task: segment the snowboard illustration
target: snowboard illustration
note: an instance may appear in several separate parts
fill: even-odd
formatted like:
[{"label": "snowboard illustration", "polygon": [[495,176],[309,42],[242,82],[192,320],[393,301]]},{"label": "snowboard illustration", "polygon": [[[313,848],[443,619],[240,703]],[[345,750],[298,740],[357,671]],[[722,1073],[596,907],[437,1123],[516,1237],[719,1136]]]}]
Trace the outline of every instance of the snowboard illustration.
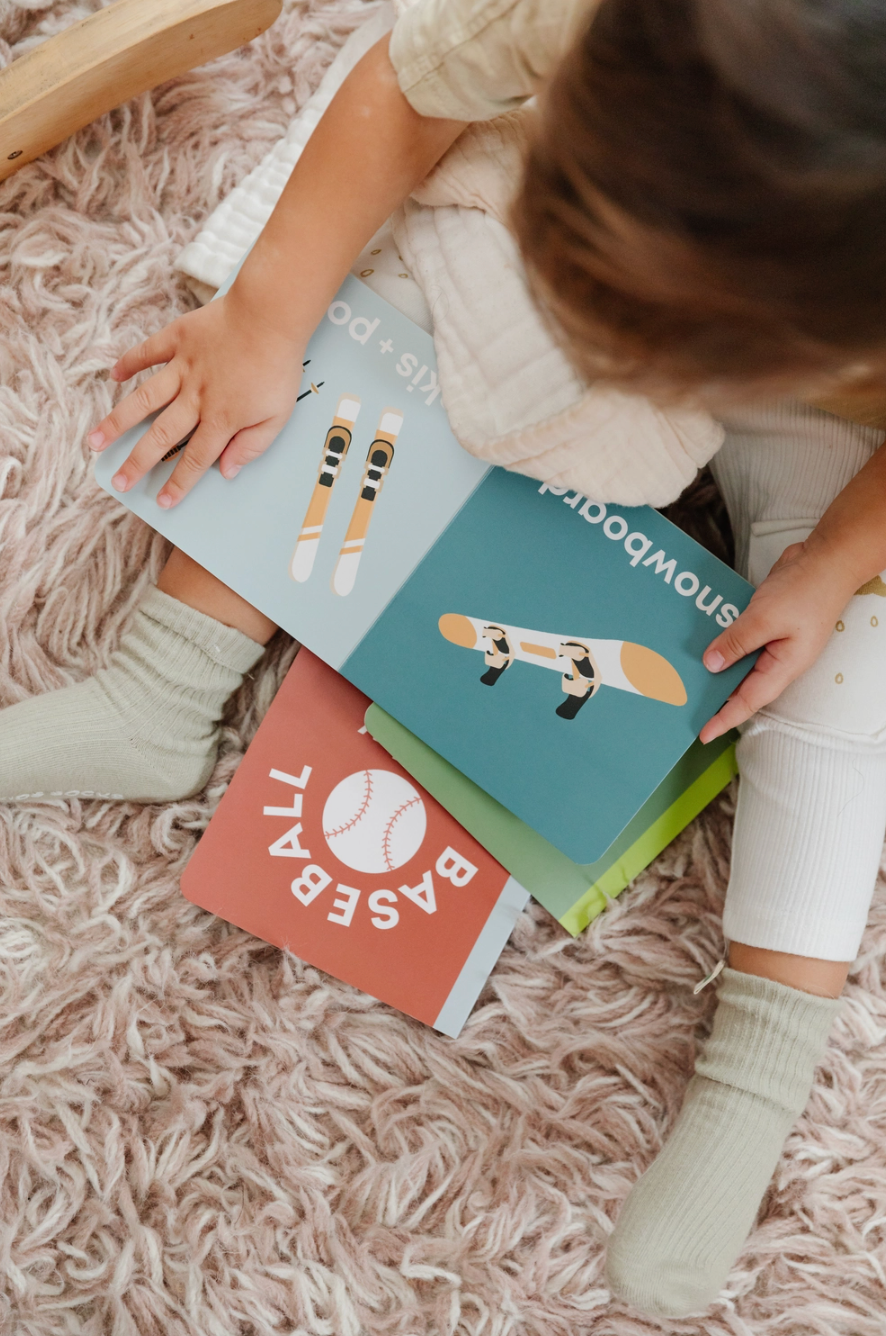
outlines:
[{"label": "snowboard illustration", "polygon": [[357,395],[344,393],[339,398],[332,424],[326,436],[316,482],[313,490],[290,564],[290,575],[296,581],[302,583],[307,581],[312,571],[331,495],[350,445],[361,402]]},{"label": "snowboard illustration", "polygon": [[374,439],[369,448],[358,496],[332,578],[332,587],[335,593],[342,596],[348,595],[354,586],[373,510],[393,461],[396,441],[403,423],[403,413],[396,409],[386,407],[382,412]]},{"label": "snowboard illustration", "polygon": [[608,686],[676,706],[683,706],[687,700],[686,689],[678,672],[663,656],[645,646],[625,641],[570,637],[488,622],[461,614],[447,613],[440,617],[438,624],[441,635],[452,644],[484,652],[486,668],[480,679],[485,685],[494,686],[516,660],[561,672],[561,686],[566,698],[555,710],[561,718],[573,719],[602,686]]}]

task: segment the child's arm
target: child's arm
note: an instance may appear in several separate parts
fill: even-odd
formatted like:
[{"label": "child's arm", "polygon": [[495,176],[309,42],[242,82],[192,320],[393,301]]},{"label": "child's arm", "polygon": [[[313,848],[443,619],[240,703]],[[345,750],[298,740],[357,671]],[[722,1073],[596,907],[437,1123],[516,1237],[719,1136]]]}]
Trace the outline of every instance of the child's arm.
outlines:
[{"label": "child's arm", "polygon": [[708,647],[704,657],[705,666],[717,673],[756,649],[766,646],[755,666],[719,712],[702,729],[700,738],[705,743],[740,724],[773,700],[815,661],[829,638],[840,615],[857,589],[886,568],[886,447],[885,443],[832,503],[806,542],[789,546],[754,595],[746,611]]},{"label": "child's arm", "polygon": [[425,176],[463,128],[461,122],[419,116],[401,93],[384,38],[367,52],[342,85],[307,144],[272,215],[227,295],[177,320],[123,356],[110,372],[121,382],[148,367],[167,364],[119,404],[88,436],[93,449],[103,449],[150,413],[166,407],[132,451],[113,480],[118,490],[126,491],[193,429],[195,433],[157,499],[165,508],[178,503],[217,458],[226,478],[268,448],[293,409],[304,348],[358,253],[395,208]]}]

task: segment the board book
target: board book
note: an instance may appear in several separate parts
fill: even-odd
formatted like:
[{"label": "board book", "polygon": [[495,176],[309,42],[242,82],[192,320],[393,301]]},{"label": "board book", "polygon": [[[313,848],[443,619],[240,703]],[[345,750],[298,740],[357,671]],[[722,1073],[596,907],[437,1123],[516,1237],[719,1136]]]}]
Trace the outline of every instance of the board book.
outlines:
[{"label": "board book", "polygon": [[182,892],[194,903],[449,1035],[458,1035],[529,896],[513,877],[372,739],[363,723],[369,700],[308,651],[300,650],[182,877]]},{"label": "board book", "polygon": [[370,734],[471,834],[575,937],[605,908],[610,899],[620,894],[738,773],[735,752],[736,733],[731,732],[705,746],[696,740],[658,788],[599,859],[583,866],[574,862],[481,789],[374,703],[366,712],[365,721]]},{"label": "board book", "polygon": [[[164,511],[154,498],[176,461],[162,462],[120,500],[309,648],[481,788],[572,860],[582,865],[599,860],[692,744],[701,728],[749,669],[750,659],[714,677],[701,664],[702,650],[749,602],[752,586],[652,509],[604,505],[578,493],[489,466],[466,452],[453,437],[440,398],[432,338],[354,278],[348,277],[311,340],[295,411],[272,447],[230,482],[214,466],[179,507]],[[110,480],[143,431],[144,423],[97,457],[97,478],[114,495]]]}]

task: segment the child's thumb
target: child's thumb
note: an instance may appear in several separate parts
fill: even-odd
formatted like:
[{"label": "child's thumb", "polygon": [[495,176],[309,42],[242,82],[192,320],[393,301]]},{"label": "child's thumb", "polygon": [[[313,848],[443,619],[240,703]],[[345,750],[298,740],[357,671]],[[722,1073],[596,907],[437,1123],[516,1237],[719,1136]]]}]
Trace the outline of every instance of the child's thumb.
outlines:
[{"label": "child's thumb", "polygon": [[242,429],[230,440],[219,458],[219,466],[223,476],[228,479],[235,477],[244,464],[248,463],[259,457],[271,444],[284,424],[282,420],[273,419]]},{"label": "child's thumb", "polygon": [[731,666],[766,643],[769,637],[751,608],[743,613],[724,631],[711,642],[703,656],[704,665],[709,671],[719,672]]}]

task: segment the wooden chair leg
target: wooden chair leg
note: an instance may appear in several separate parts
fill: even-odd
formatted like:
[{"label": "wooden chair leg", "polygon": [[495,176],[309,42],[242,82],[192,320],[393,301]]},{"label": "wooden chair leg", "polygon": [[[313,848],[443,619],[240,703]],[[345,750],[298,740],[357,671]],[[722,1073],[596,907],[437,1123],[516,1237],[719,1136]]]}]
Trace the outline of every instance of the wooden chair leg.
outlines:
[{"label": "wooden chair leg", "polygon": [[108,110],[145,91],[252,40],[272,24],[280,12],[282,0],[119,0],[49,39],[0,72],[0,181]]}]

